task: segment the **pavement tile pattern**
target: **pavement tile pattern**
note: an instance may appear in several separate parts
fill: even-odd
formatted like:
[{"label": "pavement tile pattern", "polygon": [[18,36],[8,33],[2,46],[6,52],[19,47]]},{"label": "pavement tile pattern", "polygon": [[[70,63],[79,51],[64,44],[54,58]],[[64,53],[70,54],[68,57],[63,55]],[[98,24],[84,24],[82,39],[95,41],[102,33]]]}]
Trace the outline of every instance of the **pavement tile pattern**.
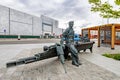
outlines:
[{"label": "pavement tile pattern", "polygon": [[[87,54],[80,54],[79,56],[80,58],[81,63],[82,61],[82,65],[78,67],[76,67],[71,64],[71,60],[66,60],[65,65],[66,63],[67,74],[65,73],[63,68],[57,57],[36,62],[35,63],[31,63],[26,65],[16,66],[18,67],[8,68],[8,69],[4,67],[0,68],[0,80],[120,80],[120,77],[113,73],[95,64],[90,62],[83,57],[81,57]],[[34,49],[30,49],[24,50],[12,59],[14,60],[19,58],[24,57],[32,56],[33,54],[41,52],[43,50],[40,48],[36,48]],[[90,52],[89,54],[91,54]]]}]

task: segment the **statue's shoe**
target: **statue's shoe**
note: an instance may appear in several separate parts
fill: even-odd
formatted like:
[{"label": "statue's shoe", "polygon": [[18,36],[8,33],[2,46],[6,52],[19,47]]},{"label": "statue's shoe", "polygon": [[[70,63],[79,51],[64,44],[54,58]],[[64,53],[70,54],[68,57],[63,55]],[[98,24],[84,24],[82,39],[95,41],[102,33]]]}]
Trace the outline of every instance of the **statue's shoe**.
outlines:
[{"label": "statue's shoe", "polygon": [[82,62],[81,64],[79,60],[78,63],[80,65],[82,65]]},{"label": "statue's shoe", "polygon": [[80,64],[76,63],[77,62],[72,62],[72,65],[74,65],[78,67],[79,67]]},{"label": "statue's shoe", "polygon": [[81,65],[83,64],[79,62],[78,64]]}]

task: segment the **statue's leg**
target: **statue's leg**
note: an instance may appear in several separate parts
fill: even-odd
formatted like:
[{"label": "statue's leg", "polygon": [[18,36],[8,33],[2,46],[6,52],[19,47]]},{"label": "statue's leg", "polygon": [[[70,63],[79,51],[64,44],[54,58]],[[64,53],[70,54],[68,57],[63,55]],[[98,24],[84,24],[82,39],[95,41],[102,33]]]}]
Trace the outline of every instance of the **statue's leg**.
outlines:
[{"label": "statue's leg", "polygon": [[92,48],[91,46],[90,51],[92,54]]},{"label": "statue's leg", "polygon": [[82,64],[79,62],[78,52],[74,45],[71,44],[69,47],[70,47],[70,50],[72,58],[72,64],[78,66]]},{"label": "statue's leg", "polygon": [[62,64],[65,71],[66,74],[67,72],[65,66],[65,60],[64,55],[63,46],[61,45],[56,45],[57,54],[60,60],[60,61]]},{"label": "statue's leg", "polygon": [[82,50],[85,52],[86,52],[86,49]]},{"label": "statue's leg", "polygon": [[64,51],[64,55],[65,59],[68,59],[69,51],[68,47],[66,46]]}]

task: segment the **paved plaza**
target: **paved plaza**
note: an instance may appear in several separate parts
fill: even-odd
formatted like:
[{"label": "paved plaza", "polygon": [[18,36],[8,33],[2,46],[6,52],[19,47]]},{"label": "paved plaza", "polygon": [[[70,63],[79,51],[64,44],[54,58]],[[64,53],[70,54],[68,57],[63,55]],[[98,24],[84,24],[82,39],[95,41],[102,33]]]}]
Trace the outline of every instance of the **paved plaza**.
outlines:
[{"label": "paved plaza", "polygon": [[4,45],[0,45],[0,66],[0,80],[120,80],[120,66],[120,62],[112,59],[110,59],[100,55],[106,52],[112,52],[110,53],[120,52],[119,47],[120,49],[120,46],[116,46],[116,49],[114,50],[109,49],[111,48],[105,47],[100,47],[99,49],[95,43],[93,50],[93,53],[90,53],[90,52],[88,49],[87,52],[80,52],[79,56],[82,63],[82,65],[78,67],[76,67],[71,64],[71,60],[67,60],[65,61],[67,72],[67,74],[66,75],[62,66],[57,57],[52,58],[25,65],[9,68],[8,69],[5,67],[5,63],[9,61],[19,59],[19,58],[31,56],[35,54],[43,51],[42,48],[45,45],[51,45],[55,43],[40,43],[38,44],[13,44],[15,45],[8,44]]}]

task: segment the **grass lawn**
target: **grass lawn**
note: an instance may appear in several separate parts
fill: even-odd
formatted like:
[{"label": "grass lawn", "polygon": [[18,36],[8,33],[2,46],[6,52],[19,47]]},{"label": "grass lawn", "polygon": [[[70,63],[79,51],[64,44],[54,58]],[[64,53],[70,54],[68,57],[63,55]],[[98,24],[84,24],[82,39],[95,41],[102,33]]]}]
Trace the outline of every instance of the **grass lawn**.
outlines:
[{"label": "grass lawn", "polygon": [[109,58],[112,58],[116,60],[120,60],[120,53],[112,54],[106,53],[101,55],[105,56]]}]

